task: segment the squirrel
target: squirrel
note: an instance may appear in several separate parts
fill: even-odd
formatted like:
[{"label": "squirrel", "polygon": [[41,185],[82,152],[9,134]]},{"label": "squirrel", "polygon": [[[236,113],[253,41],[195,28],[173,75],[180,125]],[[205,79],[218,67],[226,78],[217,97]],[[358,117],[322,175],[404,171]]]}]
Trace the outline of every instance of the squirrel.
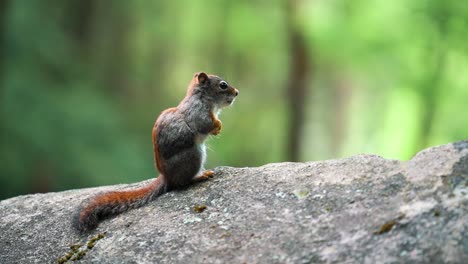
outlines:
[{"label": "squirrel", "polygon": [[203,72],[199,72],[194,75],[188,87],[186,95],[177,107],[167,109],[160,114],[156,121],[152,131],[152,138],[155,163],[159,176],[149,184],[138,189],[106,192],[93,197],[83,202],[81,206],[73,218],[73,226],[80,232],[85,232],[96,228],[100,220],[126,211],[130,209],[141,207],[165,192],[186,187],[195,182],[207,180],[215,173],[211,170],[204,171],[203,166],[206,159],[206,152],[204,142],[209,135],[218,135],[222,128],[222,123],[217,117],[221,109],[231,105],[238,95],[239,91],[217,75],[209,75]]}]

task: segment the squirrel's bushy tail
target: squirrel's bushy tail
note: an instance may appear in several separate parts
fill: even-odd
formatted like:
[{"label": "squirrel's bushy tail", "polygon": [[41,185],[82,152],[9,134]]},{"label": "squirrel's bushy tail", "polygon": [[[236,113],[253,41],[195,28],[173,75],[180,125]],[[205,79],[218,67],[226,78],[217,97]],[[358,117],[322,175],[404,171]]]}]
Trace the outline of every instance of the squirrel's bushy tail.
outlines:
[{"label": "squirrel's bushy tail", "polygon": [[130,209],[141,207],[158,196],[166,192],[166,184],[164,183],[162,175],[161,175],[148,185],[137,189],[124,191],[114,191],[100,194],[84,202],[75,215],[73,221],[73,225],[79,232],[85,232],[93,229],[97,227],[100,220],[126,211]]}]

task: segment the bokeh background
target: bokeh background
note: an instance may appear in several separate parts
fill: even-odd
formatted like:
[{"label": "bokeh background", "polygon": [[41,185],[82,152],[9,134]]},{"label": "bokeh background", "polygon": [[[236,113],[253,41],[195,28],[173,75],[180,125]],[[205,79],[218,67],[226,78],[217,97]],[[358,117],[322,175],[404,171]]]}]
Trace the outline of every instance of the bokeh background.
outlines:
[{"label": "bokeh background", "polygon": [[125,0],[0,0],[0,200],[21,194],[139,181],[155,176],[151,139],[151,129],[156,118],[163,109],[177,105],[194,73],[201,70],[220,75],[240,90],[240,96],[233,106],[222,113],[223,130],[220,136],[209,140],[208,166],[257,166],[271,162],[319,160],[344,157],[361,153],[374,153],[387,158],[408,159],[422,148],[468,138],[468,2],[457,0],[365,0],[220,0],[204,1],[182,0],[175,1]]}]

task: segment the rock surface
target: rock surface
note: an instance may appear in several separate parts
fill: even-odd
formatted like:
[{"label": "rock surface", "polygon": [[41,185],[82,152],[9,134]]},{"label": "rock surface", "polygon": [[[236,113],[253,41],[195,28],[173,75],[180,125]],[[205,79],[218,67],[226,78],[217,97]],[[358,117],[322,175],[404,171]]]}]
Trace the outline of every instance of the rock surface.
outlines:
[{"label": "rock surface", "polygon": [[72,214],[82,200],[102,191],[141,186],[147,182],[128,185],[120,185],[52,193],[21,196],[0,202],[0,263],[55,263],[75,260],[84,263],[468,263],[468,140],[423,150],[409,161],[388,160],[374,155],[360,155],[344,159],[301,163],[277,163],[255,168],[240,168],[220,167],[212,180],[195,185],[184,191],[167,193],[146,206],[103,221],[97,229],[86,236],[75,233],[70,224]]}]

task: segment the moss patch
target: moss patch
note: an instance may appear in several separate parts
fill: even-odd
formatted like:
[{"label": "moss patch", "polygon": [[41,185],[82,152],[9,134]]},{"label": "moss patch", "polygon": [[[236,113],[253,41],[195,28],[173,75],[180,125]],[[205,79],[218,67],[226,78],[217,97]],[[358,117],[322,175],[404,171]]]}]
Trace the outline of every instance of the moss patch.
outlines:
[{"label": "moss patch", "polygon": [[406,216],[404,215],[403,214],[398,217],[394,219],[388,221],[383,224],[379,229],[380,230],[375,231],[374,234],[378,234],[378,235],[386,233],[390,231],[393,227],[399,223],[399,220],[403,219]]},{"label": "moss patch", "polygon": [[58,263],[61,264],[65,263],[69,261],[73,261],[82,259],[89,251],[90,250],[95,246],[96,242],[105,237],[105,233],[101,233],[89,239],[86,243],[86,248],[81,248],[85,245],[83,244],[76,244],[70,245],[70,251],[68,252],[57,260]]},{"label": "moss patch", "polygon": [[202,213],[207,207],[206,205],[202,204],[200,205],[198,205],[194,206],[193,210],[197,213]]}]

